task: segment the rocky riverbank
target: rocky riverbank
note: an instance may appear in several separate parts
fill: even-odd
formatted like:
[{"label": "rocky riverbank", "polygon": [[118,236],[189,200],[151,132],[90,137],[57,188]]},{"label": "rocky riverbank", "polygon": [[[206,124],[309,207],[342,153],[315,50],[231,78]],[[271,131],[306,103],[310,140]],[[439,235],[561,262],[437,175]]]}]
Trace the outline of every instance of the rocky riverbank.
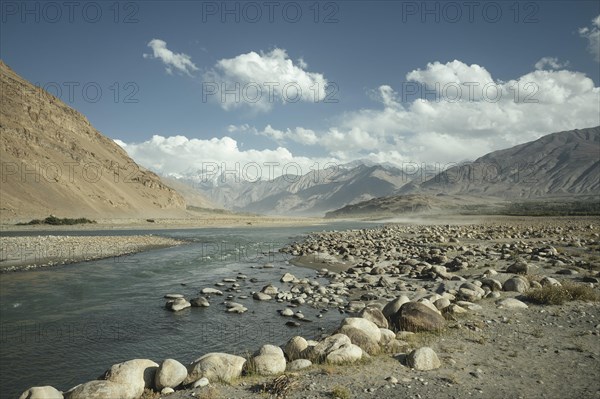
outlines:
[{"label": "rocky riverbank", "polygon": [[[278,317],[292,329],[302,321],[302,308],[311,306],[323,312],[336,310],[348,315],[334,332],[318,337],[294,337],[285,344],[257,342],[258,352],[247,354],[204,353],[186,366],[173,358],[157,362],[147,359],[138,359],[112,366],[102,379],[80,385],[63,394],[50,388],[25,392],[22,398],[98,398],[102,397],[147,398],[167,397],[176,399],[193,397],[216,398],[281,397],[300,398],[425,397],[448,398],[471,396],[514,397],[596,397],[600,394],[599,371],[600,297],[600,241],[597,220],[578,218],[467,225],[406,226],[392,225],[379,228],[314,234],[281,250],[310,261],[312,267],[322,266],[312,279],[298,279],[289,273],[256,291],[244,283],[253,276],[239,275],[213,282],[217,287],[199,286],[195,299],[166,292],[166,311],[194,311],[193,307],[218,306],[227,312],[242,313],[264,301],[277,301],[281,306]],[[252,305],[236,303],[254,297]],[[328,264],[336,265],[336,271],[326,269]]]},{"label": "rocky riverbank", "polygon": [[0,273],[47,267],[91,260],[115,257],[115,258],[143,251],[180,245],[185,242],[160,236],[148,235],[116,236],[79,236],[41,235],[38,236],[0,237]]}]

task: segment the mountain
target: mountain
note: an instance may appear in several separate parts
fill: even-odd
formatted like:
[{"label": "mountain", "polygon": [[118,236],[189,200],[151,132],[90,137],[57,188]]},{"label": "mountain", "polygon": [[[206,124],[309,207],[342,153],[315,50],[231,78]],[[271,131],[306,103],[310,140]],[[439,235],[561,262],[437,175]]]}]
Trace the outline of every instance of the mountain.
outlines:
[{"label": "mountain", "polygon": [[451,168],[420,184],[413,183],[398,190],[400,194],[420,193],[433,194],[437,193],[488,196],[510,199],[532,199],[546,197],[586,195],[592,195],[600,193],[600,127],[573,130],[549,134],[537,140],[490,153],[472,162]]},{"label": "mountain", "polygon": [[193,186],[213,202],[231,210],[264,214],[293,215],[322,215],[326,212],[350,204],[393,193],[409,181],[409,177],[399,169],[388,166],[370,165],[360,162],[349,165],[343,165],[312,171],[302,176],[292,175],[284,175],[276,178],[254,181],[246,181],[222,174],[201,179],[185,178],[179,180]]},{"label": "mountain", "polygon": [[384,217],[409,213],[437,212],[528,214],[538,212],[542,214],[597,214],[599,207],[595,205],[600,195],[600,126],[550,134],[534,141],[490,153],[472,162],[467,162],[441,173],[423,182],[413,181],[403,186],[393,195],[349,205],[327,213],[326,217]]},{"label": "mountain", "polygon": [[162,182],[157,175],[138,166],[117,144],[97,131],[82,114],[67,106],[60,100],[23,79],[0,60],[0,155],[2,166],[0,198],[0,217],[3,222],[43,217],[53,214],[62,217],[113,218],[122,217],[171,217],[184,215],[186,205],[182,196]]}]

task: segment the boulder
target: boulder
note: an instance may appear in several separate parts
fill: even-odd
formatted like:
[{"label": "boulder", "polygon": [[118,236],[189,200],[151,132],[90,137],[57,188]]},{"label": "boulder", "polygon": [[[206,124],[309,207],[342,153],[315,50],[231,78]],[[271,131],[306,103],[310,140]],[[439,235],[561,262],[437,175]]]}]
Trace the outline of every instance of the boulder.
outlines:
[{"label": "boulder", "polygon": [[380,344],[384,346],[386,346],[392,341],[396,339],[396,334],[392,331],[388,329],[382,328],[380,328],[381,336]]},{"label": "boulder", "polygon": [[353,363],[361,359],[363,355],[363,352],[361,348],[353,344],[346,344],[337,349],[330,352],[326,357],[326,362],[332,364],[340,364]]},{"label": "boulder", "polygon": [[341,324],[340,329],[346,326],[354,328],[361,330],[373,340],[377,343],[381,340],[381,332],[379,326],[373,322],[362,317],[356,318],[351,317],[343,320]]},{"label": "boulder", "polygon": [[431,348],[427,347],[423,347],[414,350],[408,354],[407,358],[407,362],[408,366],[416,370],[422,371],[426,371],[436,369],[440,367],[441,363],[436,353]]},{"label": "boulder", "polygon": [[380,351],[380,347],[377,341],[363,330],[353,327],[346,325],[339,328],[336,332],[346,335],[350,338],[352,344],[359,346],[362,350],[372,355],[378,354]]},{"label": "boulder", "polygon": [[520,309],[524,309],[528,308],[528,305],[517,299],[513,298],[506,298],[497,302],[498,307],[507,308]]},{"label": "boulder", "polygon": [[265,376],[270,375],[276,375],[285,372],[286,368],[286,362],[283,351],[278,347],[271,345],[264,345],[260,350],[257,356],[253,357],[252,362],[254,370],[257,374]]},{"label": "boulder", "polygon": [[391,319],[392,325],[396,330],[400,330],[416,332],[423,331],[435,331],[443,329],[445,325],[445,319],[437,312],[422,303],[408,302],[401,306],[401,307],[396,314],[392,315]]},{"label": "boulder", "polygon": [[37,387],[32,387],[27,390],[20,395],[19,399],[63,399],[63,393],[51,386],[41,386]]},{"label": "boulder", "polygon": [[392,315],[396,314],[402,305],[406,303],[410,302],[410,300],[407,296],[403,295],[399,297],[386,304],[382,311],[384,315],[388,320],[389,321]]},{"label": "boulder", "polygon": [[308,345],[307,340],[300,336],[295,336],[290,339],[285,345],[283,349],[287,358],[291,361],[301,358],[301,353],[307,349]]},{"label": "boulder", "polygon": [[242,369],[246,361],[243,357],[222,353],[209,353],[193,361],[187,368],[188,374],[183,384],[189,384],[194,382],[205,376],[210,381],[220,381],[229,382],[233,379],[241,376]]},{"label": "boulder", "polygon": [[65,393],[65,399],[105,399],[109,398],[130,399],[137,399],[141,394],[137,396],[131,396],[131,393],[129,389],[126,385],[116,383],[104,380],[94,380],[77,386]]},{"label": "boulder", "polygon": [[561,283],[557,280],[551,277],[545,276],[540,280],[540,284],[543,286],[549,285],[550,286],[561,286]]},{"label": "boulder", "polygon": [[314,360],[321,361],[325,359],[328,354],[340,348],[345,345],[350,345],[351,341],[349,337],[343,334],[335,334],[328,337],[321,341],[315,346],[310,346],[306,349],[306,353],[310,360]]},{"label": "boulder", "polygon": [[281,282],[291,282],[295,280],[296,278],[295,276],[289,273],[285,273],[281,278]]},{"label": "boulder", "polygon": [[510,291],[522,293],[529,289],[529,284],[528,280],[523,277],[515,276],[505,281],[503,285],[503,291]]},{"label": "boulder", "polygon": [[123,398],[128,398],[135,399],[142,395],[145,388],[152,388],[154,384],[155,374],[159,365],[153,361],[148,359],[135,359],[113,365],[107,372],[105,376],[105,380],[128,387],[124,392]]},{"label": "boulder", "polygon": [[388,328],[388,322],[386,318],[380,309],[373,307],[365,307],[359,314],[359,316],[372,322],[376,324],[380,328]]},{"label": "boulder", "polygon": [[516,274],[528,274],[529,272],[529,266],[526,261],[521,260],[519,260],[507,267],[506,272]]},{"label": "boulder", "polygon": [[183,382],[187,376],[187,368],[175,359],[165,359],[160,365],[156,372],[154,382],[155,388],[160,392],[164,387],[175,388]]},{"label": "boulder", "polygon": [[297,359],[287,364],[286,370],[291,372],[301,370],[309,367],[312,366],[312,362],[310,360],[306,359]]}]

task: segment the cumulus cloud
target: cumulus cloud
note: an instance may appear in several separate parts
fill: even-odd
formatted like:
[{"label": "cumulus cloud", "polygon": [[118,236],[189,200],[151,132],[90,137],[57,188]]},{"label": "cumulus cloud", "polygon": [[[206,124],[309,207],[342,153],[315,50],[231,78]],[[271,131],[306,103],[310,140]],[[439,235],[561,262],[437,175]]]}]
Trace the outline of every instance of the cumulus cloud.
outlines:
[{"label": "cumulus cloud", "polygon": [[198,67],[191,61],[191,57],[189,55],[182,53],[175,53],[167,48],[167,44],[165,41],[158,39],[153,39],[147,45],[153,50],[153,54],[143,54],[143,58],[157,59],[161,60],[166,67],[167,73],[171,74],[173,73],[173,69],[191,76],[193,72],[198,70]]},{"label": "cumulus cloud", "polygon": [[[474,159],[486,153],[536,139],[551,132],[600,125],[597,105],[600,101],[600,90],[586,74],[565,70],[537,70],[505,82],[494,79],[483,66],[469,65],[456,60],[445,64],[437,62],[428,64],[426,68],[412,71],[406,75],[406,82],[418,84],[417,91],[408,96],[402,92],[407,86],[400,87],[397,91],[389,85],[382,85],[375,92],[381,107],[347,112],[337,118],[337,123],[315,134],[314,143],[342,162],[364,157],[375,162],[387,162],[399,164],[406,162],[435,162],[445,163]],[[290,141],[292,132],[266,129],[263,133],[279,143]],[[443,88],[448,84],[461,89],[461,96],[448,98]],[[428,90],[437,87],[433,95]]]},{"label": "cumulus cloud", "polygon": [[536,70],[551,69],[555,70],[563,68],[568,66],[569,65],[569,61],[564,62],[560,62],[557,57],[543,57],[534,65]]},{"label": "cumulus cloud", "polygon": [[[171,174],[200,167],[203,162],[249,163],[258,162],[297,163],[306,172],[314,162],[331,162],[344,163],[359,159],[367,159],[374,162],[395,164],[402,167],[407,163],[447,164],[467,160],[472,160],[489,152],[534,140],[548,133],[600,125],[598,106],[600,102],[600,90],[585,74],[567,70],[536,70],[508,81],[495,80],[484,67],[454,61],[444,64],[438,62],[429,64],[425,68],[412,71],[406,75],[406,81],[421,84],[450,83],[467,88],[461,98],[449,100],[442,92],[432,97],[422,93],[415,93],[405,99],[404,87],[393,88],[389,85],[381,85],[375,92],[379,107],[349,111],[334,118],[331,124],[317,131],[301,127],[289,128],[276,128],[269,124],[261,130],[247,124],[227,126],[228,133],[248,133],[268,137],[278,144],[276,149],[254,150],[239,150],[237,141],[229,137],[207,140],[191,139],[181,136],[168,137],[156,136],[143,143],[118,143],[138,162],[155,171]],[[299,142],[318,157],[299,156],[288,150]],[[475,96],[470,89],[480,91]],[[489,91],[482,93],[487,85]],[[472,83],[470,88],[463,83]]]},{"label": "cumulus cloud", "polygon": [[128,154],[139,163],[145,167],[159,173],[176,177],[187,176],[204,177],[208,174],[214,174],[217,170],[228,172],[228,175],[237,179],[256,180],[260,178],[267,180],[284,174],[307,174],[316,161],[324,165],[335,160],[331,158],[311,158],[293,155],[288,149],[280,146],[273,150],[268,149],[260,150],[240,150],[237,141],[230,137],[214,138],[206,140],[202,139],[191,139],[181,135],[166,137],[159,135],[154,135],[151,139],[140,143],[128,143],[124,147]]},{"label": "cumulus cloud", "polygon": [[584,27],[579,29],[580,36],[588,40],[588,50],[594,57],[597,62],[600,62],[600,15],[592,20],[592,27]]},{"label": "cumulus cloud", "polygon": [[276,48],[269,52],[260,54],[253,51],[233,58],[219,60],[215,66],[203,75],[205,95],[216,102],[224,109],[229,110],[245,106],[260,111],[267,111],[271,109],[274,103],[313,102],[321,101],[325,98],[327,81],[322,74],[306,71],[307,65],[302,58],[295,63],[288,56],[285,49]]}]

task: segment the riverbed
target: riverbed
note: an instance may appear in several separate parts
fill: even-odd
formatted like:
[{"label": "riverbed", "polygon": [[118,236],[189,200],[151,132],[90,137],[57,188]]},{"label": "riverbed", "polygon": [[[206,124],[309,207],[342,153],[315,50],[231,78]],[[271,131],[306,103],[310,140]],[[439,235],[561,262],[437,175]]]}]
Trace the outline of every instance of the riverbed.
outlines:
[{"label": "riverbed", "polygon": [[[368,227],[374,225],[358,222],[346,222],[317,226],[211,229],[154,230],[148,232],[137,230],[117,232],[121,236],[152,234],[189,242],[177,247],[152,250],[131,255],[0,275],[0,384],[6,397],[15,397],[32,385],[51,385],[65,391],[77,384],[97,378],[113,364],[135,358],[148,358],[159,361],[165,358],[174,358],[185,364],[208,352],[221,351],[240,354],[255,350],[264,343],[282,344],[292,336],[317,337],[337,326],[343,315],[334,310],[324,313],[322,318],[317,318],[319,311],[305,305],[300,308],[308,320],[299,327],[285,326],[286,319],[276,313],[286,304],[253,301],[251,293],[272,282],[280,286],[279,278],[287,271],[301,278],[318,278],[314,270],[291,265],[291,256],[277,252],[282,246],[314,231]],[[211,306],[207,308],[193,308],[174,313],[165,309],[164,294],[177,293],[193,299],[205,286],[222,289],[226,295],[210,297]],[[229,292],[214,285],[226,278],[234,278],[241,273],[249,277],[241,282],[240,292]],[[224,304],[227,294],[250,309],[244,314],[226,313]],[[61,231],[60,235],[115,235],[115,231]],[[52,232],[2,233],[10,235],[57,234]],[[268,263],[274,268],[262,268]]]}]

